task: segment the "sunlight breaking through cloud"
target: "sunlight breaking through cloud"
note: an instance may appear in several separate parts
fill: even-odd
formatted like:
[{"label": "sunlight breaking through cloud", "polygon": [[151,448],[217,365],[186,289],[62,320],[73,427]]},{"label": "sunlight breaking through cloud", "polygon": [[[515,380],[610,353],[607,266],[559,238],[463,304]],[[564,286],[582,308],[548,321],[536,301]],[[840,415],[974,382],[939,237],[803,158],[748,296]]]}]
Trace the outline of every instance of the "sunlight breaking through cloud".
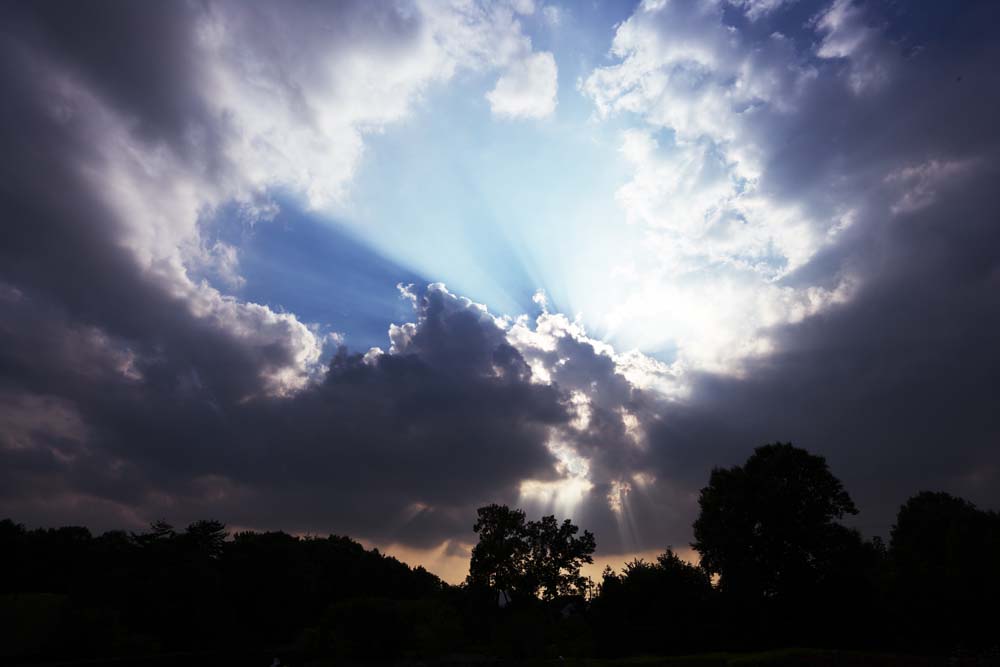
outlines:
[{"label": "sunlight breaking through cloud", "polygon": [[560,478],[553,480],[523,480],[519,487],[519,505],[539,512],[554,513],[562,517],[574,517],[579,506],[594,486],[589,478],[590,468],[589,461],[578,454],[572,446],[553,438],[546,445],[557,461],[553,470]]}]

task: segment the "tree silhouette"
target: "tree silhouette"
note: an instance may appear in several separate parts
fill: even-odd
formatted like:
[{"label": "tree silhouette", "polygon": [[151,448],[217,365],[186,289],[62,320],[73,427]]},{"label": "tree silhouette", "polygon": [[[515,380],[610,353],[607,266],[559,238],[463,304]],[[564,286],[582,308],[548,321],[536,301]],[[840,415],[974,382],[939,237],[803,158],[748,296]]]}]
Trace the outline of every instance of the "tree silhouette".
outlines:
[{"label": "tree silhouette", "polygon": [[717,468],[712,471],[708,486],[701,490],[699,501],[700,513],[694,524],[695,542],[691,545],[701,554],[701,564],[707,571],[720,577],[719,585],[722,591],[753,597],[774,598],[787,594],[816,577],[815,566],[836,527],[834,520],[858,511],[838,479],[831,474],[824,458],[787,444],[776,443],[757,448],[744,465],[727,469]]},{"label": "tree silhouette", "polygon": [[584,595],[587,580],[579,574],[582,564],[593,562],[592,555],[597,546],[594,537],[588,530],[578,537],[579,528],[568,519],[559,524],[553,516],[546,516],[538,521],[525,521],[525,512],[502,505],[493,504],[478,509],[478,519],[473,529],[481,538],[473,550],[467,582],[471,587],[503,592],[520,599],[540,598],[548,600],[567,595]]},{"label": "tree silhouette", "polygon": [[595,537],[587,530],[579,537],[575,537],[579,530],[568,518],[559,524],[551,514],[537,521],[529,521],[525,528],[528,545],[528,560],[526,574],[531,586],[544,600],[551,600],[561,596],[584,595],[587,583],[586,578],[580,575],[581,564],[593,562],[592,555],[596,548]]},{"label": "tree silhouette", "polygon": [[470,586],[488,588],[498,591],[513,592],[524,585],[524,575],[527,565],[529,546],[526,539],[525,513],[518,509],[511,509],[505,505],[492,504],[478,509],[478,519],[472,529],[479,535],[479,541],[472,551],[469,574],[467,580]]},{"label": "tree silhouette", "polygon": [[222,554],[225,541],[228,536],[223,523],[212,520],[200,520],[188,526],[184,534],[184,538],[189,548],[198,553],[212,559],[219,558]]},{"label": "tree silhouette", "polygon": [[603,575],[599,595],[594,604],[594,611],[600,631],[600,648],[604,654],[667,653],[696,650],[707,645],[710,640],[718,641],[715,625],[715,592],[705,571],[680,559],[672,549],[668,549],[653,562],[636,559],[626,564],[619,575],[607,567]]},{"label": "tree silhouette", "polygon": [[[607,569],[596,598],[585,599],[581,565],[593,561],[594,535],[552,515],[528,522],[523,511],[496,504],[480,508],[474,529],[478,534],[466,586],[451,587],[421,567],[414,568],[344,536],[298,537],[282,532],[239,532],[229,537],[220,521],[197,521],[181,531],[160,520],[139,534],[113,530],[97,537],[84,527],[28,529],[12,520],[0,520],[0,662],[95,661],[117,656],[120,660],[199,650],[216,664],[267,664],[274,655],[297,651],[296,665],[316,659],[405,660],[458,653],[506,658],[673,653],[800,645],[840,648],[884,648],[899,652],[971,652],[976,661],[954,664],[996,664],[996,631],[1000,621],[1000,515],[944,493],[920,493],[902,505],[887,550],[877,538],[868,542],[836,520],[857,510],[822,458],[786,444],[759,447],[743,466],[714,470],[701,496],[695,534],[702,565],[687,564],[669,549],[654,562],[633,559],[619,574]],[[498,590],[512,594],[511,608],[498,609]],[[832,664],[826,659],[795,664]]]},{"label": "tree silhouette", "polygon": [[986,645],[996,641],[996,628],[1000,626],[1000,613],[997,602],[1000,597],[1000,517],[996,513],[979,510],[973,504],[945,493],[922,492],[911,498],[900,508],[891,536],[889,555],[892,572],[892,589],[896,605],[895,616],[902,620],[902,640],[909,645],[952,647],[964,643]]}]

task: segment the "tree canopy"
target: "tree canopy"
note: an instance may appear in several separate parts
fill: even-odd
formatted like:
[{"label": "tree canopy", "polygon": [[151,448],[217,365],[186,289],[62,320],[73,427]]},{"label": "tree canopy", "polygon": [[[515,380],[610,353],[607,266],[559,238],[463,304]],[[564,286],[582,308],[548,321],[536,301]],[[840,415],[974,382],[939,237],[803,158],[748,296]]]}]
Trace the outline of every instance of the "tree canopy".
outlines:
[{"label": "tree canopy", "polygon": [[907,624],[901,631],[908,639],[924,644],[945,638],[952,643],[964,638],[982,641],[995,636],[1000,617],[997,601],[1000,597],[1000,518],[997,513],[981,510],[968,501],[940,492],[921,492],[907,501],[900,509],[892,531],[889,551],[892,593],[899,606],[895,613]]},{"label": "tree canopy", "polygon": [[673,550],[669,548],[652,563],[639,558],[628,562],[619,574],[609,567],[605,569],[600,586],[600,594],[594,602],[593,608],[602,632],[603,644],[613,646],[630,646],[637,652],[663,653],[678,651],[692,651],[706,646],[712,637],[712,605],[715,591],[705,570],[681,559]]},{"label": "tree canopy", "polygon": [[827,562],[830,545],[848,537],[835,521],[847,514],[857,514],[857,509],[840,482],[830,471],[824,458],[787,444],[777,443],[758,447],[744,465],[712,470],[708,486],[701,490],[699,499],[700,513],[694,524],[694,548],[700,553],[702,566],[710,573],[719,575],[721,590],[738,596],[775,598],[808,588],[822,577],[821,567]]},{"label": "tree canopy", "polygon": [[586,530],[578,536],[579,528],[566,518],[561,524],[552,516],[546,516],[537,521],[526,521],[524,511],[493,503],[478,510],[478,519],[473,529],[479,536],[479,542],[473,550],[467,582],[471,587],[482,587],[504,592],[521,599],[538,597],[549,600],[568,595],[583,595],[586,589],[586,578],[579,573],[583,563],[592,563],[596,544],[593,534]]}]

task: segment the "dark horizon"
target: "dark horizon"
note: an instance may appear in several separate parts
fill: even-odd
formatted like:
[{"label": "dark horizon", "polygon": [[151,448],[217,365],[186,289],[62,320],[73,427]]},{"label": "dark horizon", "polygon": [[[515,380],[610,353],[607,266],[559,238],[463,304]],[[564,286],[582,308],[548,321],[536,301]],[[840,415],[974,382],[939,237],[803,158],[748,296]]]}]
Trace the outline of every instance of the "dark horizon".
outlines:
[{"label": "dark horizon", "polygon": [[900,506],[889,540],[867,539],[841,522],[859,509],[823,459],[786,442],[759,446],[742,465],[713,469],[699,495],[699,513],[693,527],[700,564],[691,565],[670,548],[649,561],[637,558],[595,580],[583,571],[598,547],[592,532],[554,515],[529,520],[521,509],[495,504],[480,507],[471,530],[477,537],[466,578],[456,587],[340,535],[298,537],[282,532],[229,531],[220,521],[200,520],[181,530],[159,520],[141,532],[111,531],[96,537],[84,528],[28,529],[9,520],[0,520],[0,620],[17,629],[4,639],[0,660],[34,663],[54,660],[133,661],[144,664],[181,657],[225,664],[258,664],[264,655],[278,655],[283,664],[328,665],[343,661],[406,664],[526,661],[607,660],[691,655],[666,664],[720,665],[992,665],[1000,662],[995,630],[1000,618],[1000,516],[945,493],[920,492]]}]

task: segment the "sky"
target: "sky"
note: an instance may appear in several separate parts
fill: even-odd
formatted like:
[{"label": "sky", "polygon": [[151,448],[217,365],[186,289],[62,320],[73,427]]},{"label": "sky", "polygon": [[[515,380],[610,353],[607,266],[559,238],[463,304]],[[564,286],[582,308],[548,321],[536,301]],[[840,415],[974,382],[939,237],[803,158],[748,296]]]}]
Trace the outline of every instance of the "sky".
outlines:
[{"label": "sky", "polygon": [[308,2],[4,2],[0,2],[0,503],[0,514],[30,526],[87,525],[95,531],[216,518],[232,529],[346,534],[459,582],[466,572],[476,508],[495,501],[571,520],[596,534],[600,565],[689,545],[698,496],[713,467],[739,464],[760,444],[787,440],[824,457],[862,510],[851,523],[866,535],[887,535],[899,504],[921,490],[946,490],[989,508],[1000,508],[1000,131],[1000,5],[988,0],[925,4],[892,0],[650,0],[638,3],[444,0]]}]

